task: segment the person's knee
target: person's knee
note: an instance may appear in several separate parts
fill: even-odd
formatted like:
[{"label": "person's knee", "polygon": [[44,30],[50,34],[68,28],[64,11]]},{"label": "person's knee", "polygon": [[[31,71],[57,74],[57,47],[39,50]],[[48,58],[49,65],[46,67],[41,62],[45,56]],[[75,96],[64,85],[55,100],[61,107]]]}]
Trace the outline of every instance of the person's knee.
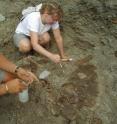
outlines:
[{"label": "person's knee", "polygon": [[43,37],[46,44],[47,43],[50,41],[50,35],[48,35],[50,34],[46,35]]},{"label": "person's knee", "polygon": [[46,33],[42,35],[41,40],[41,44],[43,45],[49,43],[50,39],[50,35],[47,33]]},{"label": "person's knee", "polygon": [[25,53],[30,51],[31,49],[31,44],[28,42],[21,42],[19,45],[19,51]]}]

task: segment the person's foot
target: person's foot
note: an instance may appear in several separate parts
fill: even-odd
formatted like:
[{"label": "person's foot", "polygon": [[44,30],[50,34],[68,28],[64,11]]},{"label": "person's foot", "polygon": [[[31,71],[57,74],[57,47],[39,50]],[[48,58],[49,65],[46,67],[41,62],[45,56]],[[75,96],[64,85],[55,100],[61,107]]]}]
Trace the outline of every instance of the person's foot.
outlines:
[{"label": "person's foot", "polygon": [[23,53],[19,51],[16,51],[15,54],[15,58],[18,59],[16,58],[20,59],[26,57],[30,55],[34,55],[34,51],[33,50],[29,51],[31,52]]}]

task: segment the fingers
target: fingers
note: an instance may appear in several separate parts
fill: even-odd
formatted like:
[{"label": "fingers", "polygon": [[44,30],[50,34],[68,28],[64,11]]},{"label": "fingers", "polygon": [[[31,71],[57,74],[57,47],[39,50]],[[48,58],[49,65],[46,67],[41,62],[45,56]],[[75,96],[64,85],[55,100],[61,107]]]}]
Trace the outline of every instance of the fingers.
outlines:
[{"label": "fingers", "polygon": [[38,79],[32,72],[28,71],[24,74],[26,75],[22,75],[26,77],[24,77],[28,82],[32,83],[34,79],[35,80],[38,81]]},{"label": "fingers", "polygon": [[8,82],[7,81],[8,91],[10,93],[16,93],[20,92],[25,89],[26,89],[28,85],[25,85],[27,84],[23,81],[19,79],[15,79],[13,80],[12,80]]},{"label": "fingers", "polygon": [[39,81],[39,79],[35,76],[37,75],[32,74],[34,73],[28,72],[33,78],[35,81]]},{"label": "fingers", "polygon": [[20,93],[21,92],[29,86],[23,81],[21,81],[19,91],[20,89]]},{"label": "fingers", "polygon": [[24,76],[25,80],[29,83],[27,84],[31,84],[35,79],[35,81],[39,81],[39,79],[35,76],[37,75],[35,75],[31,72],[27,72],[27,74],[25,78]]},{"label": "fingers", "polygon": [[21,79],[27,82],[32,83],[34,79],[33,79],[32,75],[27,72],[23,74],[20,76],[20,80]]},{"label": "fingers", "polygon": [[21,80],[19,80],[19,83],[22,88],[28,87],[28,84],[25,82]]},{"label": "fingers", "polygon": [[19,78],[27,82],[29,83],[27,84],[31,84],[35,79],[35,81],[39,81],[37,77],[32,73],[29,71],[22,69],[21,69],[18,74]]},{"label": "fingers", "polygon": [[20,81],[21,83],[22,84],[26,87],[28,87],[28,84],[26,82],[22,81]]},{"label": "fingers", "polygon": [[55,63],[59,63],[60,61],[60,56],[57,54],[52,54],[50,57],[51,60]]}]

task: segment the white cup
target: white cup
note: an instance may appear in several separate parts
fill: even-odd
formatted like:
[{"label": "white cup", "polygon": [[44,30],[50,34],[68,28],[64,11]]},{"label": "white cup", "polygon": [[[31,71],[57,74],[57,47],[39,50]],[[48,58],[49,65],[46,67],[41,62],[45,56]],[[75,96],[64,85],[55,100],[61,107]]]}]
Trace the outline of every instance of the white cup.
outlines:
[{"label": "white cup", "polygon": [[29,98],[28,92],[28,88],[24,90],[18,94],[19,96],[19,101],[23,103],[28,102]]}]

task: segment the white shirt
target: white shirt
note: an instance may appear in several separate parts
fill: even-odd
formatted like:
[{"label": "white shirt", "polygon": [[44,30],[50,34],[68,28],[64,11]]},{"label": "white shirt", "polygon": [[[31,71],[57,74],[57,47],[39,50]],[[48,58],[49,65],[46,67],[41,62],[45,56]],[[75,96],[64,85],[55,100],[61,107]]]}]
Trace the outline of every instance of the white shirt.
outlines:
[{"label": "white shirt", "polygon": [[30,31],[37,32],[38,32],[39,35],[44,34],[42,33],[49,31],[52,27],[52,29],[56,29],[59,28],[59,24],[60,23],[56,22],[55,23],[51,25],[52,24],[45,24],[45,26],[42,22],[40,12],[33,12],[29,14],[18,24],[18,25],[15,32],[18,33],[22,33],[26,35],[30,36]]}]

